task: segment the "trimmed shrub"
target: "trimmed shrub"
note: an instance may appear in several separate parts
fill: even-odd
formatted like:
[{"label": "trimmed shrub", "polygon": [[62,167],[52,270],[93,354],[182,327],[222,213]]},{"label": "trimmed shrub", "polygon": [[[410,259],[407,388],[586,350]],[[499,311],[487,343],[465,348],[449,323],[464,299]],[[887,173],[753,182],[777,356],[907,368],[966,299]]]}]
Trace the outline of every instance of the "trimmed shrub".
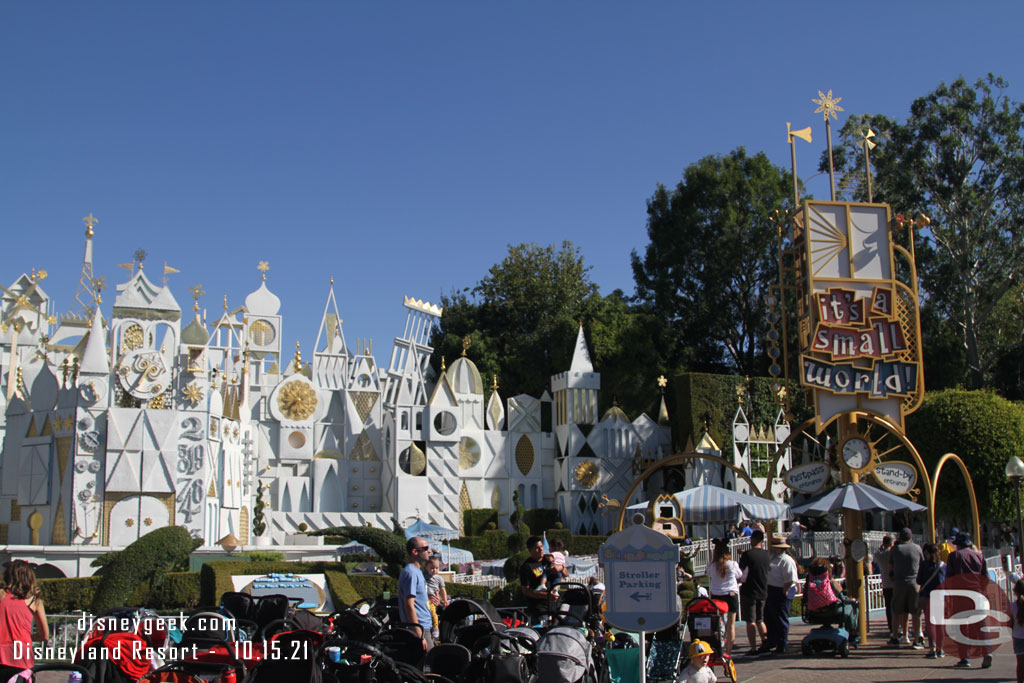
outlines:
[{"label": "trimmed shrub", "polygon": [[285,561],[286,557],[285,553],[277,551],[265,550],[242,552],[241,557],[250,562],[281,562]]},{"label": "trimmed shrub", "polygon": [[369,527],[342,526],[344,527],[332,527],[311,532],[307,535],[316,536],[343,536],[350,540],[354,540],[370,547],[375,551],[386,565],[385,570],[389,575],[397,577],[403,567],[408,561],[404,538],[391,531]]},{"label": "trimmed shrub", "polygon": [[488,524],[494,524],[497,529],[498,517],[497,510],[492,508],[483,508],[479,509],[468,509],[463,511],[463,525],[464,533],[468,536],[477,536],[482,535],[483,531],[488,528]]},{"label": "trimmed shrub", "polygon": [[[930,472],[944,453],[953,452],[960,456],[971,474],[981,519],[997,519],[1016,518],[1015,489],[1005,475],[1005,467],[1010,457],[1017,455],[1024,438],[1024,409],[992,392],[983,391],[946,390],[927,394],[921,407],[906,418],[907,435],[918,451]],[[955,465],[946,465],[938,484],[941,495],[937,497],[937,513],[941,516],[966,521],[970,520],[970,502],[962,476]],[[919,476],[930,476],[927,471]]]},{"label": "trimmed shrub", "polygon": [[163,610],[179,608],[186,610],[199,606],[200,586],[200,575],[196,572],[175,572],[167,574],[163,582],[156,586],[152,586],[149,580],[139,585],[126,604],[133,605],[139,605],[156,610]]},{"label": "trimmed shrub", "polygon": [[170,570],[187,565],[190,553],[202,542],[193,539],[183,527],[171,526],[157,529],[141,537],[118,554],[107,566],[108,570],[102,576],[93,598],[91,607],[94,613],[99,614],[115,607],[126,605],[140,583],[147,582],[153,587],[159,587]]},{"label": "trimmed shrub", "polygon": [[554,528],[555,524],[561,520],[557,509],[550,509],[538,508],[523,511],[523,519],[530,529],[542,531]]},{"label": "trimmed shrub", "polygon": [[348,575],[348,578],[355,593],[364,598],[381,598],[385,590],[389,591],[393,597],[398,595],[398,585],[397,580],[391,577],[368,575]]},{"label": "trimmed shrub", "polygon": [[481,536],[464,537],[446,542],[455,547],[473,552],[474,559],[479,560],[499,559],[508,556],[508,535],[504,530],[498,529],[494,530],[485,530]]},{"label": "trimmed shrub", "polygon": [[506,561],[503,567],[503,575],[507,582],[518,581],[519,575],[519,569],[522,564],[530,555],[529,551],[523,550],[511,555]]},{"label": "trimmed shrub", "polygon": [[89,611],[97,588],[102,578],[94,575],[93,577],[44,579],[39,579],[38,583],[45,607],[48,612],[54,614],[66,614],[79,611]]}]

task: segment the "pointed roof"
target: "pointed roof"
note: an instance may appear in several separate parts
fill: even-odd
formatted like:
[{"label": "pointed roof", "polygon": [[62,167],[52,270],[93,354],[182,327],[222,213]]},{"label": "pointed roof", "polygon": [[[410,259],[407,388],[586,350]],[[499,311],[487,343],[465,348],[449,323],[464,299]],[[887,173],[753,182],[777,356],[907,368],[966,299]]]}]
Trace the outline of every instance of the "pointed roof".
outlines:
[{"label": "pointed roof", "polygon": [[105,374],[109,373],[108,355],[105,343],[105,334],[103,328],[100,308],[97,306],[81,359],[80,372],[86,373]]},{"label": "pointed roof", "polygon": [[570,372],[579,373],[593,373],[594,371],[584,333],[582,323],[579,328],[572,361],[570,368]]},{"label": "pointed roof", "polygon": [[[332,278],[319,329],[314,346],[314,353],[324,353],[332,355],[349,355],[342,328],[342,320],[339,314],[333,288],[333,278]],[[320,344],[322,339],[324,343]]]},{"label": "pointed roof", "polygon": [[670,418],[663,394],[660,399],[660,403],[657,422],[658,426],[666,426],[670,425]]},{"label": "pointed roof", "polygon": [[141,267],[133,275],[128,282],[115,286],[118,292],[114,304],[114,316],[130,315],[134,312],[145,311],[155,311],[173,313],[177,315],[158,317],[169,317],[173,319],[180,317],[180,308],[167,286],[158,287],[149,281]]}]

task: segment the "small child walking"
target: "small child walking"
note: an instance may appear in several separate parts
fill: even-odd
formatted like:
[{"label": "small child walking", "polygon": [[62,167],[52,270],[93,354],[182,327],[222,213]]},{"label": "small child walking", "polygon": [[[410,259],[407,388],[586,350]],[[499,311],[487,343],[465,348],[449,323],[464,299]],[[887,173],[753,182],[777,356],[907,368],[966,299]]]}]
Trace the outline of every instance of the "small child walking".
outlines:
[{"label": "small child walking", "polygon": [[712,669],[707,665],[713,650],[708,641],[694,640],[691,644],[689,650],[690,660],[688,666],[681,671],[675,679],[675,683],[716,683],[717,678]]}]

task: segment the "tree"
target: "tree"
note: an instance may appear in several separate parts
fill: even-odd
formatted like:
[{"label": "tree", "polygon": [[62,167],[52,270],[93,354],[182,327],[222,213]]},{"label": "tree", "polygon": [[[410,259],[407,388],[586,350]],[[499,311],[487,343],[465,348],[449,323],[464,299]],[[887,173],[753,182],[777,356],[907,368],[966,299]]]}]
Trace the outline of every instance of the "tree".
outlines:
[{"label": "tree", "polygon": [[254,537],[261,537],[266,530],[266,525],[263,511],[268,506],[263,497],[263,485],[257,478],[256,485],[256,497],[252,521],[252,532]]},{"label": "tree", "polygon": [[[969,384],[976,388],[992,384],[994,368],[1015,352],[1019,361],[1022,326],[1021,281],[1024,270],[1024,245],[1021,222],[1024,217],[1024,158],[1024,105],[1006,97],[1007,82],[990,74],[971,86],[961,78],[913,101],[908,119],[903,125],[878,116],[851,117],[840,132],[848,145],[838,162],[843,174],[862,173],[862,159],[848,150],[850,144],[858,144],[866,126],[885,132],[883,143],[873,151],[875,200],[887,202],[905,214],[926,213],[932,221],[916,251],[923,291],[922,318],[931,322],[926,350],[933,341],[948,347],[946,340],[955,338]],[[854,195],[864,198],[862,186]]]},{"label": "tree", "polygon": [[747,375],[765,374],[768,364],[763,340],[766,327],[764,298],[778,277],[778,255],[775,211],[790,204],[791,174],[771,164],[764,152],[749,157],[741,146],[726,156],[708,156],[686,168],[681,182],[671,191],[661,184],[647,203],[649,242],[642,255],[633,251],[632,263],[638,298],[652,314],[666,320],[672,332],[670,363],[705,372],[736,372]]}]

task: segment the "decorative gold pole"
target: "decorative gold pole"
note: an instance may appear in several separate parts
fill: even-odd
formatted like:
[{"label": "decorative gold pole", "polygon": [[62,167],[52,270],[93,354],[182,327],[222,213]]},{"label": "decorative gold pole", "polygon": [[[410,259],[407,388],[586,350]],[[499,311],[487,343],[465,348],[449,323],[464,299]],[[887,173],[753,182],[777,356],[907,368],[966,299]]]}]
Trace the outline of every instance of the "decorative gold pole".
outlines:
[{"label": "decorative gold pole", "polygon": [[791,122],[787,122],[787,138],[791,148],[791,155],[793,182],[794,200],[794,212],[799,206],[799,202],[798,179],[796,165],[795,138],[799,137],[810,143],[812,142],[812,134],[811,127],[807,127],[799,130],[791,130]]},{"label": "decorative gold pole", "polygon": [[868,203],[872,203],[873,199],[871,170],[869,156],[869,151],[877,145],[870,138],[875,137],[874,131],[869,128],[863,136],[863,140],[862,144],[864,149],[865,171],[867,184],[868,199]]},{"label": "decorative gold pole", "polygon": [[[860,642],[866,644],[869,613],[866,596],[863,561],[856,561],[849,567],[850,571],[847,575],[847,592],[858,600],[859,620],[858,627]],[[843,513],[844,535],[846,547],[850,548],[853,541],[863,538],[863,527],[862,512],[848,510]],[[858,435],[856,416],[852,412],[839,417],[837,448],[850,438]],[[859,475],[843,462],[842,466],[843,480],[847,483],[859,483]]]},{"label": "decorative gold pole", "polygon": [[845,110],[837,104],[843,99],[840,97],[833,97],[831,88],[826,95],[820,90],[818,91],[819,99],[812,99],[812,102],[819,105],[813,113],[822,113],[826,125],[827,143],[829,162],[830,193],[831,201],[836,201],[833,153],[831,135],[830,116],[838,120],[836,112]]}]

